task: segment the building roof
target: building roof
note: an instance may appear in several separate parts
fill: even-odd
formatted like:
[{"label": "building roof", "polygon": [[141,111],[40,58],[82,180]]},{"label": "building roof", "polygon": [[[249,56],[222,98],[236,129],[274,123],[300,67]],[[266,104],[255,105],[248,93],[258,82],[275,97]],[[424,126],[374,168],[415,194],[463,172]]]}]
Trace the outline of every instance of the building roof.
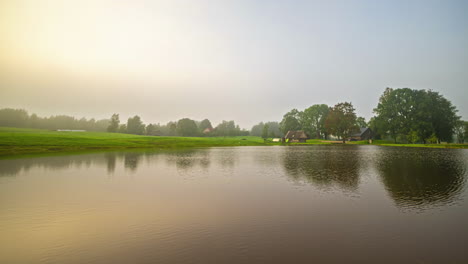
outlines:
[{"label": "building roof", "polygon": [[306,133],[304,131],[300,130],[298,131],[288,131],[284,137],[284,138],[289,139],[308,139],[308,137]]},{"label": "building roof", "polygon": [[369,130],[371,129],[367,127],[365,128],[360,128],[360,131],[356,133],[351,135],[351,137],[359,137],[363,135],[367,130]]}]

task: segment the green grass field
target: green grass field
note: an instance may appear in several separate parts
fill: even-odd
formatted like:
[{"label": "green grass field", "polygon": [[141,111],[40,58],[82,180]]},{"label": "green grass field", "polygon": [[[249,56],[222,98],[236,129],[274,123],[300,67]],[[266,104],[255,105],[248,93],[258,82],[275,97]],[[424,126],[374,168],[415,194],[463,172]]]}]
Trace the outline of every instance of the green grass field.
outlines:
[{"label": "green grass field", "polygon": [[256,146],[269,145],[268,143],[264,143],[262,138],[256,137],[168,137],[144,136],[114,133],[94,132],[61,132],[45,130],[2,127],[0,127],[0,156],[23,154],[78,151],[93,150],[109,150],[146,148],[159,149],[202,147],[237,146]]},{"label": "green grass field", "polygon": [[[171,137],[143,136],[115,133],[93,132],[60,132],[47,130],[0,127],[0,157],[12,156],[30,154],[72,152],[106,150],[143,149],[170,149],[181,148],[204,147],[245,146],[257,146],[280,145],[280,143],[269,142],[265,143],[262,138],[249,136],[243,137]],[[405,147],[451,148],[468,148],[468,144],[394,144],[384,141],[374,141],[374,145]],[[313,139],[306,142],[308,143],[292,143],[287,145],[342,145],[332,141],[317,140]],[[352,142],[347,142],[346,145],[364,145],[369,143],[366,141],[356,141]]]}]

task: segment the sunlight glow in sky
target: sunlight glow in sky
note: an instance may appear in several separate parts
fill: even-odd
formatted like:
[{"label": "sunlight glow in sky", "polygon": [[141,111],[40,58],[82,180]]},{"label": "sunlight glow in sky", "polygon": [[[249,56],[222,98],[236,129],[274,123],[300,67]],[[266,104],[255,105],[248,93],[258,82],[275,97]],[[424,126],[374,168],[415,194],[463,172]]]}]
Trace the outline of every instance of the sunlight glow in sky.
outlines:
[{"label": "sunlight glow in sky", "polygon": [[468,15],[468,2],[464,1],[210,1],[206,0],[166,1],[121,1],[99,0],[94,1],[48,0],[1,0],[0,8],[0,107],[24,108],[41,115],[59,114],[103,118],[107,118],[113,113],[120,113],[122,118],[137,114],[146,122],[165,122],[186,117],[199,120],[207,117],[214,123],[233,119],[246,129],[261,121],[280,121],[284,113],[293,108],[303,109],[313,104],[324,103],[331,105],[344,101],[352,101],[359,115],[369,118],[385,87],[406,87],[439,91],[456,105],[464,118],[468,120]]}]

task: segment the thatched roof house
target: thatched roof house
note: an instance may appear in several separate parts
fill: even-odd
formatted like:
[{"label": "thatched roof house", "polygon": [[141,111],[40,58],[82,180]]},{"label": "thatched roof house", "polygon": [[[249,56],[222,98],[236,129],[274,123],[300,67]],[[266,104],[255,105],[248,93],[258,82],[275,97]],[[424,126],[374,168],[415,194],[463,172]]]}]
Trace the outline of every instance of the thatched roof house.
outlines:
[{"label": "thatched roof house", "polygon": [[369,128],[360,128],[359,132],[356,133],[350,136],[349,140],[351,141],[355,141],[366,140],[372,139],[373,135],[373,131]]},{"label": "thatched roof house", "polygon": [[305,132],[301,130],[297,131],[288,131],[284,137],[283,137],[285,142],[301,142],[305,143],[308,138],[309,138]]}]

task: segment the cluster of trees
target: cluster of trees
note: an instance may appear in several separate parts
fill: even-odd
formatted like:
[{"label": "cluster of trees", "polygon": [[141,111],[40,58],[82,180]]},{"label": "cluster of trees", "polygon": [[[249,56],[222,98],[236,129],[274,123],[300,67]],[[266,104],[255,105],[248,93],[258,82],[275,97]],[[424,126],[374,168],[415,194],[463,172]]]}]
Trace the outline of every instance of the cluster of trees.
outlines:
[{"label": "cluster of trees", "polygon": [[407,88],[403,88],[397,89],[387,88],[380,98],[377,106],[374,110],[375,115],[370,121],[370,126],[379,138],[392,138],[394,142],[425,143],[439,143],[442,141],[451,142],[456,134],[458,142],[463,142],[467,132],[466,125],[457,114],[458,111],[452,103],[437,92],[430,90],[418,90]]},{"label": "cluster of trees", "polygon": [[29,114],[26,110],[18,109],[5,108],[0,110],[0,126],[45,129],[72,129],[77,130],[100,131],[105,131],[110,121],[106,119],[96,120],[94,118],[88,119],[84,118],[78,119],[74,117],[65,115],[59,115],[47,117],[40,117],[35,114]]},{"label": "cluster of trees", "polygon": [[128,118],[126,123],[121,123],[119,114],[113,114],[110,119],[95,120],[94,118],[88,119],[84,118],[78,119],[71,116],[61,115],[46,117],[40,117],[35,114],[28,114],[27,110],[19,109],[4,108],[0,110],[0,126],[11,127],[49,129],[53,130],[60,129],[65,129],[107,132],[122,133],[141,135],[166,136],[185,136],[189,137],[196,136],[245,136],[249,135],[249,131],[243,130],[233,121],[223,121],[214,128],[208,118],[201,121],[197,121],[186,118],[181,119],[176,122],[172,121],[164,125],[156,124],[151,124],[145,125],[138,115]]},{"label": "cluster of trees", "polygon": [[456,141],[463,143],[468,136],[468,122],[462,120],[457,114],[458,110],[452,103],[437,92],[430,90],[418,90],[406,88],[394,89],[388,87],[380,98],[377,106],[374,110],[375,116],[367,123],[363,117],[358,117],[352,104],[348,102],[339,103],[332,107],[322,104],[313,105],[303,111],[293,109],[284,115],[280,125],[281,132],[285,133],[290,130],[303,130],[312,138],[327,139],[330,134],[344,140],[348,138],[362,127],[371,127],[376,139],[393,139],[395,143],[435,143]]},{"label": "cluster of trees", "polygon": [[272,122],[274,121],[270,122],[260,122],[260,123],[253,126],[250,132],[250,135],[265,138],[272,138],[280,137],[284,136],[280,128],[280,124],[277,122]]},{"label": "cluster of trees", "polygon": [[166,136],[182,136],[186,137],[203,136],[245,136],[249,134],[249,132],[241,129],[234,121],[223,121],[214,128],[211,123],[207,118],[201,121],[197,121],[187,118],[183,118],[175,122],[171,121],[164,125],[149,123],[151,124],[145,125],[139,116],[135,116],[128,119],[126,124],[120,124],[119,114],[113,114],[110,120],[110,123],[107,129],[108,132],[113,132],[134,134],[141,135]]},{"label": "cluster of trees", "polygon": [[367,123],[363,117],[357,117],[355,110],[352,104],[348,102],[339,103],[332,107],[325,104],[318,104],[310,106],[303,111],[293,109],[285,114],[280,124],[280,130],[283,134],[290,130],[304,130],[311,138],[322,139],[327,139],[331,134],[344,140],[356,132],[357,132],[360,127],[367,127]]}]

